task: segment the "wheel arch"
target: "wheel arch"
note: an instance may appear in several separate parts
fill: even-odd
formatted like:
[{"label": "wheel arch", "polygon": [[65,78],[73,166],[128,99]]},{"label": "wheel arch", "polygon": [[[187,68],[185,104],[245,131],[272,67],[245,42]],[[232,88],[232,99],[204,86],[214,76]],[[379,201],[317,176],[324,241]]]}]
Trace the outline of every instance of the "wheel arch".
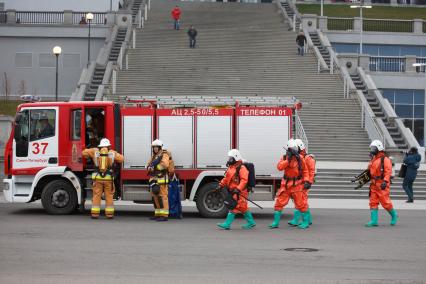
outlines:
[{"label": "wheel arch", "polygon": [[81,202],[81,197],[82,187],[80,183],[79,178],[72,172],[67,170],[66,166],[62,166],[58,167],[47,167],[39,171],[36,175],[34,179],[32,184],[31,191],[32,201],[41,196],[43,190],[46,185],[50,182],[54,180],[61,179],[67,181],[76,191],[78,203],[79,205]]},{"label": "wheel arch", "polygon": [[221,179],[224,175],[225,171],[223,170],[220,170],[216,171],[205,171],[199,174],[192,187],[189,200],[192,201],[196,201],[197,193],[198,195],[198,190],[204,185],[209,182],[213,182],[217,179]]}]

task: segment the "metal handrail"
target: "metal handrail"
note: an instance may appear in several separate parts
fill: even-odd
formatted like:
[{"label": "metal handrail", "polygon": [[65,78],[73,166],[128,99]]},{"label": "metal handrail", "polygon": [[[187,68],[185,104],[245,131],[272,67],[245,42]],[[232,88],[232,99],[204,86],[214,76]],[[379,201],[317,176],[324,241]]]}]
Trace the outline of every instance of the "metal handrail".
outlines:
[{"label": "metal handrail", "polygon": [[295,127],[296,129],[295,138],[301,139],[303,142],[306,148],[306,151],[309,152],[309,142],[305,131],[299,115],[297,110],[295,110]]}]

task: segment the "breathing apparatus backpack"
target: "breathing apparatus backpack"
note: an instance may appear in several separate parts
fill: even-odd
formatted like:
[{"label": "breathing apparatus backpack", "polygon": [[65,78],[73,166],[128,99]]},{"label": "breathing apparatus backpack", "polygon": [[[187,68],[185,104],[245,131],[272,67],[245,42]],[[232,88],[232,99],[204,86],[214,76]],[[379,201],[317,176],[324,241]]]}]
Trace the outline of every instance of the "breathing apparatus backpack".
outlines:
[{"label": "breathing apparatus backpack", "polygon": [[236,174],[239,178],[239,171],[240,173],[241,166],[245,166],[249,173],[248,178],[247,186],[246,186],[248,191],[251,192],[253,188],[254,188],[256,184],[255,167],[253,163],[248,162],[244,162],[243,164],[236,168]]},{"label": "breathing apparatus backpack", "polygon": [[114,154],[113,152],[109,152],[108,148],[103,148],[99,149],[101,150],[95,152],[95,157],[94,161],[95,165],[97,168],[97,172],[101,177],[105,177],[108,174],[112,174],[111,168],[114,160]]}]

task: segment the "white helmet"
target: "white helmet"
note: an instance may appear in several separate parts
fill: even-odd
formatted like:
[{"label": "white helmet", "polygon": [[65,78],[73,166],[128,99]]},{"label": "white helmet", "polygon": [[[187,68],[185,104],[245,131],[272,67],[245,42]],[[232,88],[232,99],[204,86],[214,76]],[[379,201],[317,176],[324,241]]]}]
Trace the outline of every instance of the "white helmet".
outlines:
[{"label": "white helmet", "polygon": [[102,140],[101,138],[100,144],[98,146],[99,148],[106,147],[110,147],[111,145],[110,141],[108,140],[110,139],[104,138]]},{"label": "white helmet", "polygon": [[163,147],[163,142],[161,140],[157,139],[152,142],[152,147]]},{"label": "white helmet", "polygon": [[302,151],[306,149],[305,145],[301,139],[295,139],[295,141],[297,145],[301,152]]},{"label": "white helmet", "polygon": [[228,152],[228,157],[231,157],[235,159],[235,161],[239,161],[243,160],[243,159],[240,152],[236,149],[233,149]]},{"label": "white helmet", "polygon": [[298,151],[298,146],[295,140],[294,139],[290,139],[290,141],[289,139],[285,147],[283,147],[287,150],[294,149],[292,150]]},{"label": "white helmet", "polygon": [[290,141],[294,140],[293,141],[295,140],[292,138],[289,140],[288,141],[284,146],[283,148],[286,150],[288,150],[288,148]]},{"label": "white helmet", "polygon": [[381,141],[379,140],[374,140],[370,145],[370,149],[371,147],[375,147],[379,150],[377,151],[384,151],[384,147]]}]

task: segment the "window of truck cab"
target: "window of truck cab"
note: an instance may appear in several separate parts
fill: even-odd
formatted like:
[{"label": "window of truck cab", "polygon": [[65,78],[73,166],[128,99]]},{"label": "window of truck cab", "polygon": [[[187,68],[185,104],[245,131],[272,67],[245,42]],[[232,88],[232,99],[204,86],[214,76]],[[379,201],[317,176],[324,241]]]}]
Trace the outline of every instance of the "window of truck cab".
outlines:
[{"label": "window of truck cab", "polygon": [[55,136],[56,111],[52,109],[34,109],[30,111],[30,141],[35,141]]}]

